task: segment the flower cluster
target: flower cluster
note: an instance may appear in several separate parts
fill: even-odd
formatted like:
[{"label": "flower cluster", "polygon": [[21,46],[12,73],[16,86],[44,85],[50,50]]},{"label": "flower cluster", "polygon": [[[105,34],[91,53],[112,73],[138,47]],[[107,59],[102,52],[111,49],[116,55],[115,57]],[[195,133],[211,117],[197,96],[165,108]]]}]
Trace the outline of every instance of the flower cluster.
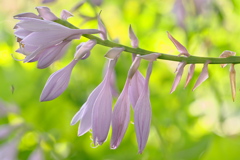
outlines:
[{"label": "flower cluster", "polygon": [[[79,122],[78,135],[80,136],[91,130],[93,138],[94,145],[100,145],[104,143],[108,135],[110,127],[112,127],[111,148],[116,149],[120,144],[129,125],[131,105],[134,112],[134,123],[138,145],[139,153],[142,153],[146,145],[150,129],[151,115],[151,108],[149,88],[149,81],[152,70],[153,61],[160,57],[161,53],[149,53],[140,55],[132,53],[132,65],[130,66],[126,81],[122,91],[118,97],[112,111],[112,101],[116,91],[114,87],[115,81],[114,68],[121,53],[126,50],[121,44],[111,48],[106,54],[108,65],[106,69],[105,75],[102,81],[90,94],[86,101],[72,119],[71,126]],[[54,15],[48,7],[37,7],[38,15],[31,13],[25,13],[17,15],[13,18],[20,20],[14,28],[19,46],[18,52],[25,55],[24,62],[38,62],[37,67],[41,69],[49,66],[57,60],[61,59],[70,43],[74,39],[79,39],[82,34],[93,36],[90,34],[100,34],[101,39],[94,36],[88,41],[78,45],[72,61],[65,67],[52,74],[47,81],[41,94],[40,101],[49,101],[55,99],[65,91],[68,86],[71,74],[74,67],[80,60],[84,60],[88,58],[93,47],[99,42],[109,42],[106,29],[98,15],[98,29],[73,29],[59,23],[59,18]],[[177,65],[176,74],[170,93],[174,92],[180,81],[185,67],[189,63],[182,61]],[[201,73],[194,86],[193,91],[209,77],[208,70],[208,65],[212,62],[206,59]],[[180,52],[179,56],[190,57],[190,55],[186,48],[168,33],[169,38]],[[232,64],[230,70],[230,76],[233,99],[235,98],[236,90],[234,64]],[[147,72],[145,78],[138,70],[141,59],[149,61]],[[132,48],[138,48],[138,40],[131,26],[129,28],[129,37],[131,41]],[[185,86],[186,87],[192,78],[196,64],[190,64],[189,70]],[[61,19],[65,21],[73,14],[65,10],[61,13]],[[230,51],[224,51],[220,57],[222,58],[235,55],[235,53]]]}]

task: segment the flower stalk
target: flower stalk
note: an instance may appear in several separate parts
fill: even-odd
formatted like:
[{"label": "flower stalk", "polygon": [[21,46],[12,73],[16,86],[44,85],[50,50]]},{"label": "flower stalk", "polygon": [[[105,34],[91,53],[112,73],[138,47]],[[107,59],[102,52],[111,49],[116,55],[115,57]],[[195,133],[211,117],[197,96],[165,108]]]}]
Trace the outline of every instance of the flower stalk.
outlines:
[{"label": "flower stalk", "polygon": [[[185,57],[176,55],[171,55],[163,53],[159,53],[161,54],[158,58],[158,59],[167,60],[171,61],[184,62],[187,64],[203,64],[207,62],[208,61],[210,61],[209,65],[210,64],[236,64],[240,63],[240,56],[232,56],[225,58],[204,57],[194,56],[190,55],[189,57]],[[103,40],[100,38],[96,36],[88,34],[83,34],[82,36],[89,39],[94,40],[96,40],[96,43],[100,45],[112,48],[115,47],[123,47],[125,52],[127,52],[141,55],[145,55],[153,53],[158,53],[160,52],[146,50],[144,49],[138,48],[134,48],[120,44],[107,40]],[[60,24],[61,24],[72,29],[79,29],[65,20],[59,19],[57,20],[53,21]]]}]

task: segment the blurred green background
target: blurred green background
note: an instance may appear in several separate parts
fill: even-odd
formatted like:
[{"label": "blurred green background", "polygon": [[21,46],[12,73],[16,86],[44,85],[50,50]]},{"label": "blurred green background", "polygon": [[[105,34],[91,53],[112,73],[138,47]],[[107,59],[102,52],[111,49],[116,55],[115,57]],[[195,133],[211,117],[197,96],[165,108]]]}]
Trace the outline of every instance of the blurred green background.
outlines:
[{"label": "blurred green background", "polygon": [[[43,158],[49,160],[123,160],[240,160],[240,113],[239,74],[240,66],[236,64],[237,80],[237,97],[234,103],[232,100],[229,79],[229,66],[223,69],[218,65],[209,65],[210,78],[193,92],[192,88],[201,71],[202,65],[198,64],[193,78],[188,87],[184,89],[188,66],[186,67],[182,80],[174,93],[169,94],[174,77],[174,71],[178,63],[160,60],[154,62],[153,72],[150,81],[150,86],[152,109],[152,121],[149,139],[143,154],[138,154],[137,143],[133,123],[129,125],[127,132],[120,146],[115,150],[110,150],[109,139],[101,146],[93,147],[90,132],[81,137],[76,136],[78,125],[70,126],[70,122],[72,118],[86,100],[89,94],[102,80],[102,73],[106,60],[103,56],[109,48],[97,45],[93,50],[91,56],[87,59],[78,63],[73,71],[69,86],[61,96],[51,102],[39,102],[40,95],[46,81],[50,74],[68,64],[71,60],[78,44],[87,39],[75,40],[62,60],[55,63],[49,68],[40,70],[36,68],[36,63],[24,63],[13,59],[12,55],[19,60],[25,58],[14,51],[18,48],[13,32],[13,28],[17,21],[13,19],[14,15],[24,12],[36,12],[34,7],[44,5],[38,0],[0,0],[0,96],[1,100],[0,109],[0,134],[6,125],[11,128],[8,135],[0,138],[0,156],[7,153],[1,151],[9,142],[17,141],[17,159],[26,160],[35,150],[40,148]],[[72,13],[75,15],[68,21],[81,28],[97,28],[97,22],[93,17],[102,10],[101,17],[107,28],[112,41],[117,39],[121,44],[130,46],[130,41],[128,37],[128,28],[131,24],[140,41],[140,47],[152,51],[177,55],[178,51],[167,37],[166,31],[168,31],[187,48],[191,55],[217,57],[225,50],[230,50],[238,53],[240,49],[240,0],[167,0],[104,0],[100,6],[93,6],[87,3]],[[131,55],[123,52],[116,66],[117,84],[120,91],[123,87],[128,70],[131,64]],[[46,4],[56,15],[60,15],[62,9],[70,10],[80,1],[76,0],[59,0],[53,3]],[[147,62],[142,61],[140,69],[145,76]]]}]

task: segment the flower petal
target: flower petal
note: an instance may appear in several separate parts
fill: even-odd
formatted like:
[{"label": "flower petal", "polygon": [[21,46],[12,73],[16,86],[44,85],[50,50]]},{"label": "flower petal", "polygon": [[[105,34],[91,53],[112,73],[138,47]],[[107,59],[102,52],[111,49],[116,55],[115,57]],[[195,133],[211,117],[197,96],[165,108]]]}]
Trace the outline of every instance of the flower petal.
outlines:
[{"label": "flower petal", "polygon": [[40,69],[41,69],[45,68],[49,66],[55,61],[59,59],[65,54],[66,50],[70,43],[70,41],[63,41],[63,42],[53,47],[51,47],[47,49],[43,52],[41,54],[38,60],[38,65],[36,66]]},{"label": "flower petal", "polygon": [[150,129],[151,115],[151,107],[149,95],[149,86],[148,88],[149,83],[149,79],[151,74],[152,68],[152,62],[149,62],[149,65],[146,78],[144,83],[144,87],[134,109],[134,124],[137,137],[139,152],[140,154],[143,151],[146,145],[149,134]]},{"label": "flower petal", "polygon": [[77,59],[75,60],[83,58],[89,51],[90,53],[90,51],[96,44],[96,40],[90,40],[85,43],[81,45],[81,46],[77,51],[74,56],[74,59]]},{"label": "flower petal", "polygon": [[59,70],[51,75],[45,85],[40,98],[40,101],[49,101],[56,98],[64,92],[68,85],[70,78],[71,73],[73,68],[76,64],[79,61],[73,60],[71,63],[64,68],[60,70]]},{"label": "flower petal", "polygon": [[195,68],[195,64],[190,64],[188,74],[184,88],[185,87],[186,89],[186,87],[192,78],[194,73]]},{"label": "flower petal", "polygon": [[178,85],[181,79],[185,65],[186,65],[186,62],[180,62],[178,67],[176,76],[173,83],[172,89],[171,89],[170,93],[173,93]]},{"label": "flower petal", "polygon": [[133,48],[138,48],[139,43],[138,39],[135,34],[130,24],[129,31],[129,37],[131,41],[131,44]]},{"label": "flower petal", "polygon": [[233,102],[235,100],[236,94],[236,72],[234,68],[234,64],[231,64],[230,69],[230,82],[231,86],[232,96]]},{"label": "flower petal", "polygon": [[105,83],[100,83],[100,85],[94,89],[92,93],[89,96],[86,103],[84,105],[80,110],[82,113],[80,114],[79,112],[79,118],[81,122],[80,123],[78,131],[78,136],[80,136],[84,134],[89,131],[92,127],[92,113],[94,104],[97,98],[103,87],[103,84]]},{"label": "flower petal", "polygon": [[128,126],[130,117],[130,102],[128,96],[128,90],[130,82],[130,79],[128,78],[125,84],[124,88],[119,97],[114,108],[114,110],[112,116],[112,132],[111,145],[111,149],[116,149],[119,145],[120,144]]},{"label": "flower petal", "polygon": [[45,20],[53,21],[58,19],[58,17],[57,17],[52,13],[48,7],[36,7],[36,8],[38,12],[40,17],[41,17]]},{"label": "flower petal", "polygon": [[27,13],[22,13],[14,16],[15,20],[16,19],[24,17],[32,18],[41,19],[41,17],[40,17],[35,14],[30,12],[25,12]]},{"label": "flower petal", "polygon": [[38,148],[34,150],[29,157],[28,160],[44,160],[43,156],[44,157],[43,151],[39,148]]},{"label": "flower petal", "polygon": [[173,37],[172,38],[171,34],[168,32],[167,31],[168,37],[173,43],[180,53],[179,56],[182,55],[184,55],[188,57],[189,55],[190,57],[190,55],[185,47],[180,43]]},{"label": "flower petal", "polygon": [[150,53],[152,54],[142,55],[143,56],[137,55],[137,56],[141,57],[141,58],[146,60],[149,61],[156,61],[156,59],[160,56],[162,55],[159,53]]},{"label": "flower petal", "polygon": [[109,80],[107,81],[106,81],[94,104],[92,115],[92,129],[93,139],[94,145],[98,145],[97,144],[101,145],[106,139],[108,134],[111,121],[112,109],[112,98],[111,89],[109,84]]},{"label": "flower petal", "polygon": [[139,99],[140,94],[143,88],[145,79],[142,74],[138,71],[136,71],[136,72],[132,78],[130,83],[129,92],[129,97],[131,104],[133,108],[134,109],[138,99]]},{"label": "flower petal", "polygon": [[111,48],[105,55],[105,57],[111,60],[115,59],[115,58],[119,57],[120,53],[123,51],[124,51],[125,48],[121,47],[123,48],[113,47],[115,48]]},{"label": "flower petal", "polygon": [[193,91],[201,84],[209,77],[208,70],[208,65],[210,62],[211,61],[207,61],[207,63],[206,61],[203,67],[202,71],[193,88]]},{"label": "flower petal", "polygon": [[97,18],[98,20],[98,27],[101,32],[100,35],[103,40],[107,40],[107,32],[106,28],[102,22],[100,18],[100,14]]},{"label": "flower petal", "polygon": [[138,68],[140,64],[141,58],[140,57],[136,57],[133,62],[128,72],[128,78],[130,78],[131,79],[134,75],[138,69]]},{"label": "flower petal", "polygon": [[73,15],[72,13],[66,10],[62,10],[61,15],[61,19],[66,20],[70,17],[74,16]]},{"label": "flower petal", "polygon": [[[231,56],[235,56],[236,54],[237,53],[232,51],[226,50],[224,51],[223,51],[219,57],[220,58],[226,58]],[[223,68],[228,65],[226,64],[221,64],[221,67]]]}]

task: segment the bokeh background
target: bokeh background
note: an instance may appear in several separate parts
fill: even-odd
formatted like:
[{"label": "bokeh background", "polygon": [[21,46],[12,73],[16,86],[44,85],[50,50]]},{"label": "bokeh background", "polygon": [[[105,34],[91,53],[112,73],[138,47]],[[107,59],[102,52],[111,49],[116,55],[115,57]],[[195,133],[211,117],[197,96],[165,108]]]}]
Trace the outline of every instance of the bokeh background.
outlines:
[{"label": "bokeh background", "polygon": [[[55,63],[49,68],[40,70],[36,68],[36,63],[25,63],[12,59],[23,59],[23,56],[15,52],[18,47],[13,32],[13,28],[17,21],[13,19],[14,15],[24,12],[36,12],[34,8],[38,6],[48,6],[56,15],[60,15],[62,9],[70,10],[75,16],[68,21],[81,28],[97,28],[97,23],[94,17],[102,10],[101,17],[107,28],[110,38],[122,44],[130,46],[130,41],[128,37],[128,28],[131,24],[140,41],[140,47],[152,51],[176,55],[178,51],[167,37],[166,31],[168,31],[187,48],[191,55],[217,57],[225,50],[231,50],[237,53],[240,49],[240,1],[236,0],[152,0],[103,0],[101,4],[96,7],[93,0],[85,3],[79,8],[73,9],[80,1],[76,0],[60,0],[42,5],[40,0],[0,0],[0,104],[0,158],[9,156],[6,160],[14,159],[24,160],[28,159],[65,160],[170,160],[240,160],[240,109],[239,76],[240,66],[236,65],[237,81],[237,97],[234,103],[232,100],[229,79],[229,66],[222,68],[218,65],[209,65],[210,78],[193,92],[192,88],[201,71],[202,65],[198,64],[193,78],[188,87],[184,89],[185,82],[188,67],[186,67],[182,80],[174,93],[170,94],[171,85],[174,79],[174,73],[177,63],[161,60],[155,61],[153,71],[150,81],[152,112],[152,123],[148,142],[143,153],[139,155],[132,117],[126,134],[120,146],[115,150],[111,150],[109,146],[111,131],[106,142],[101,146],[93,147],[90,132],[78,138],[77,133],[78,125],[70,126],[70,122],[72,118],[86,100],[89,94],[101,81],[104,67],[106,60],[103,56],[109,48],[97,45],[89,58],[77,64],[73,71],[68,89],[57,99],[47,102],[39,102],[40,95],[46,81],[50,74],[66,65],[71,61],[77,45],[88,39],[75,40],[62,60]],[[117,85],[120,92],[123,87],[128,69],[131,64],[131,54],[123,53],[119,59],[116,67]],[[147,62],[141,61],[140,71],[145,75]]]}]

